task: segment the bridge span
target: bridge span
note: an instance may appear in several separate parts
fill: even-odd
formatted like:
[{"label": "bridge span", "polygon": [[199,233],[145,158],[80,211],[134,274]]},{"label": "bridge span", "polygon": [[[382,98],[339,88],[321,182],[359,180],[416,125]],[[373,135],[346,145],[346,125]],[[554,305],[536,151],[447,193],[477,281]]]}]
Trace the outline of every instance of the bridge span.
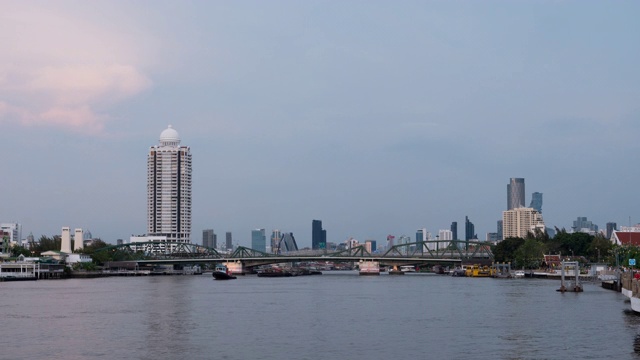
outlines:
[{"label": "bridge span", "polygon": [[187,243],[153,242],[124,244],[100,249],[96,253],[105,251],[112,255],[114,261],[135,261],[139,266],[152,265],[182,265],[212,263],[236,264],[234,268],[244,269],[259,266],[279,263],[308,262],[376,262],[383,266],[391,266],[433,264],[458,264],[464,262],[480,262],[485,263],[493,261],[493,255],[489,243],[473,241],[444,241],[433,240],[409,243],[393,246],[385,252],[370,254],[363,245],[340,251],[329,252],[322,250],[306,250],[281,254],[271,254],[244,247],[239,247],[229,254],[195,244]]}]

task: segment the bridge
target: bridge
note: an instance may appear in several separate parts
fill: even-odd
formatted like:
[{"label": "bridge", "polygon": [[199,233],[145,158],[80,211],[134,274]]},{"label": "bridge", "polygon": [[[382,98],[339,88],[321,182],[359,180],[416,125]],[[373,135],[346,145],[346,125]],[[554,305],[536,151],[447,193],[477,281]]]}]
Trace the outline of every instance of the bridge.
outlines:
[{"label": "bridge", "polygon": [[257,266],[281,263],[308,262],[376,262],[380,265],[388,266],[414,265],[443,263],[448,264],[459,264],[463,262],[487,263],[493,261],[493,254],[489,244],[485,242],[454,240],[429,240],[395,245],[383,253],[369,253],[363,245],[340,251],[329,252],[324,250],[306,250],[281,254],[268,253],[241,246],[231,253],[220,252],[214,249],[191,243],[153,242],[133,243],[109,246],[95,252],[109,252],[115,260],[128,261],[134,261],[140,266],[167,265],[184,265],[210,263],[224,263],[235,272],[241,272]]}]

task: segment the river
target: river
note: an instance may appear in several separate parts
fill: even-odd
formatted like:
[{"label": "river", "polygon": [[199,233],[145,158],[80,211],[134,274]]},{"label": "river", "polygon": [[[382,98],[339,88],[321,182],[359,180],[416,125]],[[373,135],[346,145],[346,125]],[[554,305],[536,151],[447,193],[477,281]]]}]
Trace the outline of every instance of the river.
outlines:
[{"label": "river", "polygon": [[583,293],[558,293],[559,281],[534,279],[474,279],[425,274],[394,276],[363,277],[354,272],[335,271],[319,276],[284,278],[263,278],[244,276],[232,281],[213,281],[210,275],[196,276],[121,277],[0,283],[0,302],[2,329],[0,357],[4,359],[311,359],[447,359],[451,358],[498,359],[602,358],[635,359],[634,344],[640,331],[640,317],[631,312],[624,296],[588,283]]}]

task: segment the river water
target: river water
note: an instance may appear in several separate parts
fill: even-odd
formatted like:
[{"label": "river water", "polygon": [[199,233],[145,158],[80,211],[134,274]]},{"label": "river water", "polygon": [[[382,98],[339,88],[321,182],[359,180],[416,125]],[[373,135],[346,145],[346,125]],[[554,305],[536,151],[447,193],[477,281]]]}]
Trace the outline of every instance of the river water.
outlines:
[{"label": "river water", "polygon": [[469,357],[476,359],[500,359],[602,358],[638,359],[633,346],[640,331],[640,317],[631,312],[623,295],[588,284],[583,293],[558,293],[559,281],[532,279],[477,279],[424,274],[397,276],[362,277],[353,272],[335,271],[319,276],[276,278],[241,277],[233,281],[213,281],[210,275],[51,280],[0,283],[0,305],[2,328],[0,340],[0,359],[290,359],[443,359]]}]

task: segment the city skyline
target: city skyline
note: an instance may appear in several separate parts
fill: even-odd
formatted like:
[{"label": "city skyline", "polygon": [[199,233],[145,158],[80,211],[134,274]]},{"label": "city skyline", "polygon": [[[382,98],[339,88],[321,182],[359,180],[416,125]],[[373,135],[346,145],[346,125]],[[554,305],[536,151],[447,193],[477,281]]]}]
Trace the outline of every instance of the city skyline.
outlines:
[{"label": "city skyline", "polygon": [[495,230],[505,208],[505,184],[512,177],[525,178],[529,190],[544,194],[544,223],[569,230],[577,217],[586,217],[603,230],[609,222],[625,225],[640,222],[634,196],[640,171],[632,166],[640,129],[638,98],[640,49],[629,45],[640,42],[639,3],[568,2],[386,2],[169,3],[145,4],[109,2],[4,2],[0,30],[13,35],[0,45],[4,58],[0,65],[0,121],[7,136],[0,143],[5,174],[2,180],[0,222],[22,224],[24,234],[53,236],[68,224],[92,230],[93,235],[111,243],[147,232],[145,152],[157,141],[158,130],[172,124],[193,151],[193,172],[191,242],[205,229],[234,233],[234,244],[250,245],[252,228],[284,229],[295,234],[298,247],[311,247],[310,220],[322,219],[328,242],[375,239],[382,244],[388,234],[413,236],[422,227],[434,234],[456,221],[461,239],[465,217],[470,218],[480,239]]}]

